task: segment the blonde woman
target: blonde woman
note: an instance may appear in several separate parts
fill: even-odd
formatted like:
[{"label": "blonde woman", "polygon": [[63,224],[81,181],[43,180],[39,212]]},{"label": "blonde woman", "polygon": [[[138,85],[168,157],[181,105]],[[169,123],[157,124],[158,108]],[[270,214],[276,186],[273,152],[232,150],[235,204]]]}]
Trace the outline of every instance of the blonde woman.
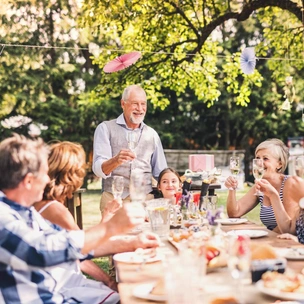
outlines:
[{"label": "blonde woman", "polygon": [[[249,212],[258,205],[260,206],[260,218],[262,223],[269,229],[279,233],[287,233],[296,234],[296,221],[299,216],[299,207],[298,203],[300,198],[304,196],[304,181],[298,177],[285,175],[284,172],[288,164],[289,152],[285,144],[280,139],[269,139],[259,144],[255,151],[255,158],[263,159],[264,167],[264,172],[263,179],[256,181],[255,185],[239,200],[236,199],[236,190],[229,190],[237,188],[237,180],[233,177],[228,177],[224,185],[229,189],[227,201],[227,212],[229,217],[240,217]],[[256,190],[262,191],[264,195],[258,196],[255,195]]]}]

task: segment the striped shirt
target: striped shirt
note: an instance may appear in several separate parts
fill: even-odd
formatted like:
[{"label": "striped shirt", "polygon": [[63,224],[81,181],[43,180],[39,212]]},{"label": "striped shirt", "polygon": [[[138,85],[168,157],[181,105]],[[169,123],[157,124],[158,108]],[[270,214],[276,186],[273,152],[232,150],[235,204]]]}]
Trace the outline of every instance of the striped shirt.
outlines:
[{"label": "striped shirt", "polygon": [[[268,206],[264,206],[263,201],[264,196],[259,196],[259,201],[261,206],[260,213],[260,219],[263,224],[268,228],[266,229],[273,230],[277,225],[277,223],[272,205]],[[283,190],[285,182],[289,176],[285,175],[283,180],[281,186],[279,194],[280,200],[283,205]]]},{"label": "striped shirt", "polygon": [[74,268],[78,259],[87,257],[81,254],[81,249],[84,243],[84,232],[80,230],[78,231],[66,231],[55,225],[49,224],[39,215],[33,207],[28,208],[20,205],[6,198],[0,190],[0,299],[0,303],[29,303],[33,304],[44,303],[79,303],[79,301],[72,297],[66,297],[60,292],[59,287],[61,284],[60,278],[53,277],[50,273],[54,266],[61,265],[66,265],[66,271],[69,267]]}]

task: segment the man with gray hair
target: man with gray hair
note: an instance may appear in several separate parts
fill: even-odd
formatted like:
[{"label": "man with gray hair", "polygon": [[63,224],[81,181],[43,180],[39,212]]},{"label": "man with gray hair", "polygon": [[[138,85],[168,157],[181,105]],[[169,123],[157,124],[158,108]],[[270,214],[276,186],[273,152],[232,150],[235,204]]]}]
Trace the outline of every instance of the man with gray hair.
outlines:
[{"label": "man with gray hair", "polygon": [[[125,182],[122,197],[124,202],[130,201],[129,190],[131,171],[135,168],[140,171],[144,172],[146,185],[145,187],[146,201],[155,197],[152,194],[152,176],[157,180],[160,172],[167,167],[167,164],[161,141],[156,131],[143,122],[147,108],[147,97],[144,89],[137,85],[129,85],[122,94],[121,105],[123,112],[117,119],[102,122],[96,129],[94,136],[93,159],[92,170],[97,176],[102,178],[102,192],[100,208],[102,212],[107,202],[113,200],[112,189],[111,191],[112,176],[123,176]],[[127,134],[131,132],[134,133],[136,139],[135,148],[133,151],[128,148]]]},{"label": "man with gray hair", "polygon": [[[71,279],[75,275],[79,259],[83,259],[125,251],[134,250],[138,247],[156,247],[159,243],[157,239],[150,235],[147,239],[132,238],[126,239],[116,236],[125,232],[144,222],[145,212],[140,204],[126,204],[116,212],[114,216],[105,223],[101,222],[87,230],[67,231],[45,221],[33,207],[34,203],[41,200],[45,186],[49,182],[48,169],[48,148],[41,139],[33,140],[17,135],[0,142],[0,276],[0,303],[86,303],[90,304],[105,303],[111,304],[118,303],[119,299],[118,294],[100,282],[87,280],[87,286],[79,276],[72,289],[65,277],[68,271]],[[91,296],[94,290],[94,295],[88,300],[84,300]]]}]

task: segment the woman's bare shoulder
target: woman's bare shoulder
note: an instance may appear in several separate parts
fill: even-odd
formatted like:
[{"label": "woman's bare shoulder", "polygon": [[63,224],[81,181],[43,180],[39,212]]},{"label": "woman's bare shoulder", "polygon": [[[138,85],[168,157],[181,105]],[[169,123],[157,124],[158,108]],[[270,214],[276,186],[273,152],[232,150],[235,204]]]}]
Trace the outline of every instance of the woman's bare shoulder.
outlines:
[{"label": "woman's bare shoulder", "polygon": [[285,183],[285,186],[289,188],[289,189],[295,187],[303,186],[304,184],[304,179],[301,178],[297,176],[289,176]]},{"label": "woman's bare shoulder", "polygon": [[298,198],[304,197],[304,179],[301,178],[297,176],[291,176],[286,180],[284,188],[284,197],[285,195],[298,201],[300,199]]}]

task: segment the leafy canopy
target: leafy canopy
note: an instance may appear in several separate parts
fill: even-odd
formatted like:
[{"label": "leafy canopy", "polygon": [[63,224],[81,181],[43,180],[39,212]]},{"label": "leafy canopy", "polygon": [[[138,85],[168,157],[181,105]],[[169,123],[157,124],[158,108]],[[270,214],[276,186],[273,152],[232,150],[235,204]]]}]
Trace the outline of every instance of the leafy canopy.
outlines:
[{"label": "leafy canopy", "polygon": [[[111,95],[116,96],[123,86],[133,83],[140,83],[147,91],[154,106],[163,109],[169,105],[170,101],[165,93],[167,89],[174,90],[179,97],[189,89],[194,93],[198,100],[205,102],[209,107],[217,102],[222,93],[219,82],[224,81],[227,91],[233,94],[235,104],[243,106],[248,106],[253,87],[260,87],[263,78],[258,69],[252,75],[245,75],[241,72],[239,62],[241,50],[246,46],[244,41],[239,41],[239,49],[232,53],[225,47],[225,43],[234,36],[235,24],[253,17],[259,19],[264,28],[255,35],[257,39],[248,42],[255,47],[257,56],[276,59],[288,56],[302,59],[303,43],[302,8],[302,1],[274,0],[249,0],[245,1],[225,0],[154,0],[132,1],[126,0],[114,1],[102,0],[98,1],[88,0],[83,5],[82,26],[92,27],[96,35],[100,35],[106,43],[101,46],[101,54],[93,60],[102,68],[108,61],[124,53],[135,50],[142,52],[143,58],[134,65],[123,71],[117,73],[104,75],[101,80],[99,91],[100,97],[110,93],[103,88],[112,85]],[[286,74],[282,60],[269,60],[268,65],[274,71],[272,76],[281,81]],[[225,28],[231,28],[230,37],[224,37],[221,32]],[[302,68],[303,61],[296,63],[297,68]]]}]

